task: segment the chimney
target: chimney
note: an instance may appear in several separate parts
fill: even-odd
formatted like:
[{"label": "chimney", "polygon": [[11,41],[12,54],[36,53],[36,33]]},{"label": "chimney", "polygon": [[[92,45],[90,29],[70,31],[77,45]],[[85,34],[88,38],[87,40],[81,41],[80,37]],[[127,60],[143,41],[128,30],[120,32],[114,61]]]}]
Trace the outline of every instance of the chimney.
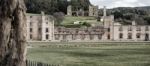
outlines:
[{"label": "chimney", "polygon": [[106,11],[106,6],[104,6],[103,11],[103,16],[106,17],[107,15],[107,11],[106,13],[107,9]]}]

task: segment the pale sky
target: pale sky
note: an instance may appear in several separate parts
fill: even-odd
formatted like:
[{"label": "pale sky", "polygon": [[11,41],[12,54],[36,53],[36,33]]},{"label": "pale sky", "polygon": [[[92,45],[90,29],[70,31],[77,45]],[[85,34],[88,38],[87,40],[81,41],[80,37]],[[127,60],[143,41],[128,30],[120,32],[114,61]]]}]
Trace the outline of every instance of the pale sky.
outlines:
[{"label": "pale sky", "polygon": [[107,8],[121,7],[131,7],[144,6],[150,6],[150,0],[90,0],[93,5],[98,5],[101,9],[103,6],[107,6]]}]

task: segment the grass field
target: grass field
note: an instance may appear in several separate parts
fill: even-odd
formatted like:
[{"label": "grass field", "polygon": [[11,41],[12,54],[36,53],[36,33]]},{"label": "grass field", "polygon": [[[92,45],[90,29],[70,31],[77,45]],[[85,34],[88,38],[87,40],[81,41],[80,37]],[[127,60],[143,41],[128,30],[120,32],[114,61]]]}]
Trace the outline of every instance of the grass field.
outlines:
[{"label": "grass field", "polygon": [[60,48],[56,47],[50,47],[50,44],[49,46],[44,44],[40,45],[40,44],[34,48],[35,44],[31,45],[34,47],[29,49],[28,48],[28,52],[27,57],[29,60],[41,62],[45,63],[54,64],[58,64],[66,66],[150,66],[150,45],[149,43],[145,44],[144,43],[142,44],[121,44],[123,45],[119,44],[100,44],[96,43],[94,47],[74,47],[70,48],[68,47],[64,47],[64,46]]},{"label": "grass field", "polygon": [[84,21],[90,23],[97,23],[97,22],[96,18],[92,17],[84,17],[78,16],[80,17],[75,17],[71,16],[73,17],[67,16],[66,16],[63,21],[62,24],[64,25],[68,24],[72,24],[76,21]]}]

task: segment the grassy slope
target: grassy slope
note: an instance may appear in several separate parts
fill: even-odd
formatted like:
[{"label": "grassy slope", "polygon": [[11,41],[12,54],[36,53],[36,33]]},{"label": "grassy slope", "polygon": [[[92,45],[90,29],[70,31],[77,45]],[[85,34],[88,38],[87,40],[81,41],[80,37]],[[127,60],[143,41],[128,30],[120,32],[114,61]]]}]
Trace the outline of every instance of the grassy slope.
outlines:
[{"label": "grassy slope", "polygon": [[[99,66],[97,65],[104,66],[150,66],[150,49],[150,45],[102,45],[101,47],[93,48],[95,47],[87,48],[33,48],[28,50],[28,59],[35,61],[38,61],[51,64],[69,64],[71,64],[67,66],[78,66],[76,65],[78,64],[82,64],[86,66]],[[66,66],[68,65],[64,65]]]},{"label": "grassy slope", "polygon": [[73,22],[78,21],[83,21],[91,23],[97,23],[96,19],[93,17],[84,17],[78,16],[80,17],[75,17],[71,16],[73,17],[68,16],[67,15],[62,23],[64,25],[69,24],[73,24]]}]

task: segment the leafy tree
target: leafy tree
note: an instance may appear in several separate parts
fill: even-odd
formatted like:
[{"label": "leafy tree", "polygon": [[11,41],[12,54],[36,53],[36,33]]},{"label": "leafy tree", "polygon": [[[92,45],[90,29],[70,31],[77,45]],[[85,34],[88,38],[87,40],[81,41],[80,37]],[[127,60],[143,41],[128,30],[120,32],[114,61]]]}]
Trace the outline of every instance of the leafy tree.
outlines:
[{"label": "leafy tree", "polygon": [[91,24],[86,22],[84,22],[83,21],[82,26],[91,27]]},{"label": "leafy tree", "polygon": [[66,0],[26,0],[27,12],[30,13],[40,13],[42,11],[46,12],[48,14],[52,14],[56,12],[62,12],[66,13],[67,11],[68,1]]},{"label": "leafy tree", "polygon": [[112,14],[114,14],[114,18],[116,19],[121,18],[123,18],[123,14],[121,12],[117,11],[116,11]]},{"label": "leafy tree", "polygon": [[65,16],[66,15],[62,12],[57,12],[52,15],[55,17],[55,24],[56,26],[60,26]]},{"label": "leafy tree", "polygon": [[148,17],[144,17],[144,21],[145,19],[147,23],[150,24],[150,16],[146,16]]},{"label": "leafy tree", "polygon": [[52,14],[56,12],[62,12],[66,14],[67,12],[67,6],[70,5],[74,6],[75,7],[80,7],[86,10],[88,9],[89,5],[91,5],[89,0],[71,0],[69,3],[68,0],[26,0],[25,3],[26,1],[27,12],[30,13],[40,13],[42,11],[46,12],[48,14]]}]

